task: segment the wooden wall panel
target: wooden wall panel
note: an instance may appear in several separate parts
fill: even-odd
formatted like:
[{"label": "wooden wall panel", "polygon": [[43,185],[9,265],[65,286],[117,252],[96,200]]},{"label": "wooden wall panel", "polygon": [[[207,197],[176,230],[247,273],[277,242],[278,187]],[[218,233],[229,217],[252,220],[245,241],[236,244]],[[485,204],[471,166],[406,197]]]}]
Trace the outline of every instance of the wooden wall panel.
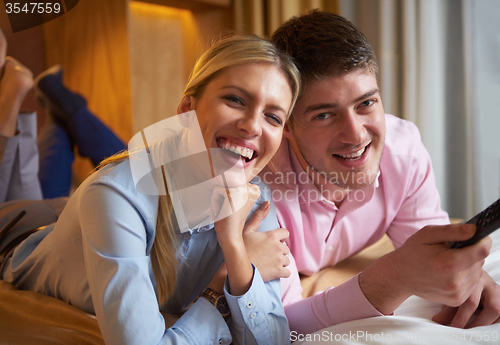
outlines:
[{"label": "wooden wall panel", "polygon": [[[192,10],[169,7],[135,1],[131,1],[130,6],[130,25],[129,29],[133,118],[133,129],[134,133],[167,117],[175,115],[188,77],[194,65],[196,60],[208,45],[212,38],[222,30],[232,29],[232,10],[228,7],[211,7],[201,10]],[[169,1],[162,2],[168,6]]]},{"label": "wooden wall panel", "polygon": [[[65,68],[64,81],[69,88],[80,93],[87,99],[89,108],[92,112],[106,124],[124,141],[128,142],[132,134],[132,127],[129,58],[128,35],[128,0],[86,0],[78,2],[77,6],[63,16],[43,25],[46,61],[47,67],[56,64],[60,64]],[[74,179],[76,184],[82,181],[92,171],[93,167],[89,160],[77,156],[74,165]]]},{"label": "wooden wall panel", "polygon": [[133,129],[135,133],[154,123],[176,114],[176,110],[182,95],[188,74],[194,63],[193,46],[197,40],[198,34],[192,13],[188,10],[183,10],[133,1],[130,4],[130,49],[133,121]]},{"label": "wooden wall panel", "polygon": [[213,40],[219,37],[221,32],[225,33],[234,31],[233,9],[231,6],[226,8],[222,8],[200,11],[193,11],[194,16],[199,33],[200,31],[199,43],[195,46],[196,50],[195,54],[198,56],[210,45]]},{"label": "wooden wall panel", "polygon": [[[130,0],[82,0],[67,14],[43,25],[12,36],[6,31],[9,41],[15,40],[11,47],[23,48],[22,60],[36,60],[34,75],[55,64],[61,64],[64,69],[64,80],[70,89],[80,93],[87,99],[90,110],[105,123],[113,129],[118,136],[126,142],[139,130],[168,116],[175,115],[187,78],[196,60],[213,38],[218,36],[221,30],[234,28],[232,0],[144,0],[164,5],[175,6],[182,10],[165,15],[160,7],[146,13],[130,12]],[[82,180],[93,168],[89,162],[77,157],[75,168],[77,182]],[[6,15],[1,13],[1,28],[8,27]],[[28,43],[24,42],[26,37],[30,38]],[[22,40],[14,39],[23,36]]]},{"label": "wooden wall panel", "polygon": [[113,129],[123,140],[128,141],[132,133],[131,127],[130,84],[128,34],[128,2],[124,0],[86,0],[79,2],[75,8],[63,16],[43,25],[46,53],[46,62],[48,66],[58,63],[64,66],[65,72],[64,82],[72,89],[82,94],[87,98],[89,107],[96,115]]}]

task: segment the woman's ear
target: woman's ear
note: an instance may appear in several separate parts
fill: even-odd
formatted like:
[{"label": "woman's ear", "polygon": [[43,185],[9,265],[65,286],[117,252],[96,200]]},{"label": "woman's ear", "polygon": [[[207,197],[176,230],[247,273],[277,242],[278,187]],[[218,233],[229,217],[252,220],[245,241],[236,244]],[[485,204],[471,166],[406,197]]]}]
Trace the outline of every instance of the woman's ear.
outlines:
[{"label": "woman's ear", "polygon": [[191,96],[187,96],[185,97],[184,97],[178,106],[177,110],[177,114],[182,114],[194,109],[194,98]]}]

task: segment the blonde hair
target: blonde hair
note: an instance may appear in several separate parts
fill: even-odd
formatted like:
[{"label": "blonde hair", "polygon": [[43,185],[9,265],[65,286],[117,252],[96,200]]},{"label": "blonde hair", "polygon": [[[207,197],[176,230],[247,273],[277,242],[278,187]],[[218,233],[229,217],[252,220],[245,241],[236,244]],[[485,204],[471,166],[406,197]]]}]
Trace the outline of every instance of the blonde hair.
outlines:
[{"label": "blonde hair", "polygon": [[[234,35],[220,40],[211,45],[197,61],[194,68],[189,77],[184,93],[183,98],[190,96],[196,100],[201,97],[208,83],[228,67],[249,63],[270,63],[280,68],[288,79],[292,93],[292,100],[288,116],[290,115],[300,90],[300,76],[297,69],[289,57],[278,50],[271,42],[253,35]],[[155,239],[151,251],[151,261],[153,272],[156,282],[160,307],[164,306],[174,293],[176,283],[178,262],[176,254],[176,239],[175,232],[177,225],[174,218],[172,202],[169,195],[160,195],[159,200]],[[128,150],[117,154],[103,161],[99,167],[125,159],[129,156]]]},{"label": "blonde hair", "polygon": [[296,67],[290,57],[279,51],[274,44],[269,41],[253,35],[234,35],[218,41],[213,44],[197,61],[191,73],[182,97],[192,96],[196,99],[201,96],[207,84],[218,76],[226,68],[247,63],[268,63],[279,67],[286,76],[290,85],[292,93],[292,102],[288,115],[290,115],[300,90],[300,75]]}]

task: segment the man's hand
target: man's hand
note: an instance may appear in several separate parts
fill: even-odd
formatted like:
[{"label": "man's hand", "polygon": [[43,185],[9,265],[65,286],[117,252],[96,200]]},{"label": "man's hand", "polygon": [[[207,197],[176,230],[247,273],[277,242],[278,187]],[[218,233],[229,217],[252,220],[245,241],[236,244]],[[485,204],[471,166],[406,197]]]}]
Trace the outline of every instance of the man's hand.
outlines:
[{"label": "man's hand", "polygon": [[243,233],[243,237],[250,260],[258,269],[262,277],[264,282],[279,278],[286,278],[290,276],[290,272],[286,267],[291,262],[287,256],[289,252],[289,248],[284,242],[289,236],[289,232],[285,229],[281,228],[264,232],[258,232],[258,228],[269,212],[270,206],[267,201],[255,212],[245,226]]},{"label": "man's hand", "polygon": [[[483,272],[481,279],[476,288],[468,299],[459,307],[452,307],[444,305],[439,313],[434,316],[432,320],[438,323],[446,325],[448,324],[453,327],[462,328],[469,328],[489,325],[495,323],[500,322],[500,286],[485,272]],[[475,319],[469,323],[473,315],[477,315]]]},{"label": "man's hand", "polygon": [[390,314],[406,299],[413,294],[431,301],[455,307],[462,305],[474,292],[483,274],[482,267],[491,247],[491,240],[487,238],[472,246],[459,249],[451,249],[448,242],[467,240],[475,234],[475,226],[471,225],[456,224],[443,226],[427,226],[409,238],[400,248],[382,257],[360,274],[359,280],[362,291],[375,308],[384,314]]}]

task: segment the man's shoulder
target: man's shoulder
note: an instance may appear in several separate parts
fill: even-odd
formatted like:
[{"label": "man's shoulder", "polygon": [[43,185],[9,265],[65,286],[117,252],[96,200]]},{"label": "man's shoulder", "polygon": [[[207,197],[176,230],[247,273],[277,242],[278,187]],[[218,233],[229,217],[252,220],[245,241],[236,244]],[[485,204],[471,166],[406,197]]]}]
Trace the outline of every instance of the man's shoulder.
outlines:
[{"label": "man's shoulder", "polygon": [[386,125],[386,133],[385,146],[395,153],[406,154],[412,151],[416,144],[421,144],[421,137],[418,128],[413,122],[399,118],[393,115],[387,114],[385,115]]},{"label": "man's shoulder", "polygon": [[380,167],[382,177],[389,177],[390,181],[401,183],[401,178],[412,179],[415,174],[426,174],[430,163],[430,157],[423,143],[417,126],[412,122],[398,118],[392,115],[386,115],[386,136],[385,145]]}]

